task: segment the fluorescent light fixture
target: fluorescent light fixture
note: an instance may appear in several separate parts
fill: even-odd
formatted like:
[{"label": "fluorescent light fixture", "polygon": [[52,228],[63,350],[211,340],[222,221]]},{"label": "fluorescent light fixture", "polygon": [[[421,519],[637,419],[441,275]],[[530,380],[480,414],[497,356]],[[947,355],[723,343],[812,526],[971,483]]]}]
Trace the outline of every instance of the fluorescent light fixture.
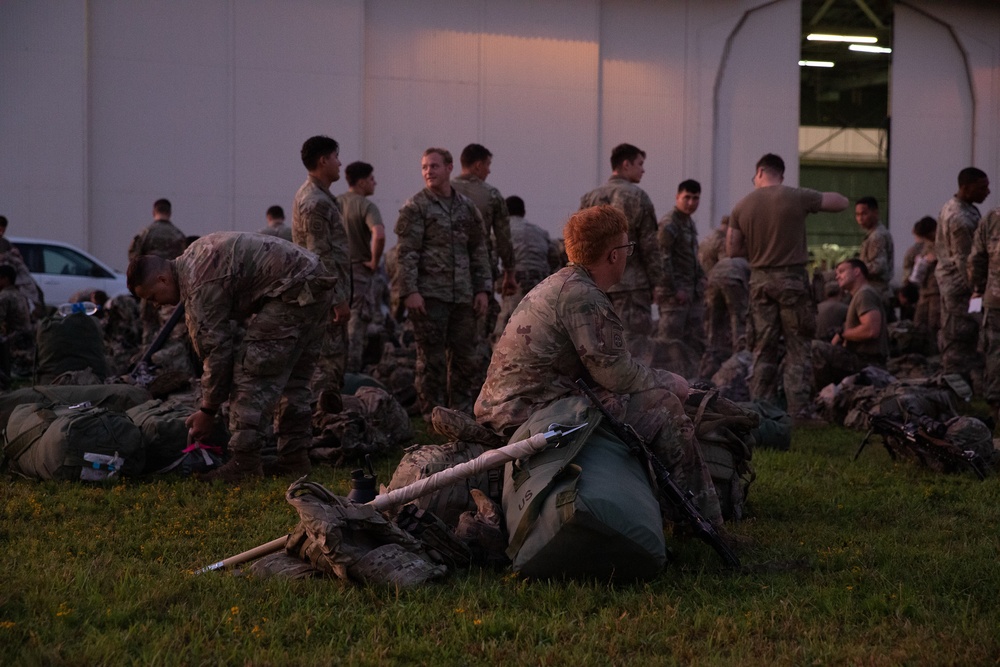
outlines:
[{"label": "fluorescent light fixture", "polygon": [[811,67],[830,68],[834,67],[834,62],[828,61],[820,61],[804,60],[800,60],[797,64],[801,67]]},{"label": "fluorescent light fixture", "polygon": [[821,34],[813,33],[806,36],[808,41],[848,42],[866,44],[875,44],[879,40],[875,37],[865,36],[857,36],[830,34]]},{"label": "fluorescent light fixture", "polygon": [[887,54],[892,52],[891,48],[875,46],[863,44],[850,44],[848,48],[852,51],[861,52],[874,53]]}]

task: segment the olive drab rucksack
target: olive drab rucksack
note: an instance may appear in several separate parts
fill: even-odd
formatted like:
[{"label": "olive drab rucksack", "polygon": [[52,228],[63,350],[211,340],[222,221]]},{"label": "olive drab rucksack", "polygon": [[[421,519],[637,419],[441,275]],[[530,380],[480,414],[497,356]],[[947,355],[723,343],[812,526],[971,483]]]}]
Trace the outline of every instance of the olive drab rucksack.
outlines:
[{"label": "olive drab rucksack", "polygon": [[760,416],[756,411],[748,409],[720,396],[717,390],[703,391],[691,390],[685,405],[685,412],[693,422],[698,443],[715,485],[723,516],[726,520],[738,520],[744,517],[749,490],[756,477],[751,461],[756,437],[759,437]]},{"label": "olive drab rucksack", "polygon": [[123,414],[84,403],[72,406],[49,404],[26,404],[17,407],[11,415],[4,433],[4,454],[11,471],[30,479],[43,480],[64,480],[103,481],[142,473],[145,458],[140,430]]}]

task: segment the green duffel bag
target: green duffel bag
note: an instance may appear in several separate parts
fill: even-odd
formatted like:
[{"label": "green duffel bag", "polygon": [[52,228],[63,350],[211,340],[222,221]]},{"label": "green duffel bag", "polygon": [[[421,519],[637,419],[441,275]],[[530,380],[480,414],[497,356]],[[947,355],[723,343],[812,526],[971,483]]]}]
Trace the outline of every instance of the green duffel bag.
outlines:
[{"label": "green duffel bag", "polygon": [[97,407],[101,407],[117,412],[124,412],[128,409],[151,399],[151,394],[142,387],[126,384],[100,384],[79,386],[69,385],[39,385],[20,389],[0,395],[0,429],[5,428],[12,412],[19,405],[35,403],[53,403],[67,405],[75,405],[86,402]]},{"label": "green duffel bag", "polygon": [[142,439],[146,458],[145,473],[156,472],[168,467],[184,456],[188,441],[188,429],[185,423],[194,410],[190,407],[176,402],[154,399],[128,409],[125,414],[139,429]]},{"label": "green duffel bag", "polygon": [[567,397],[536,413],[515,433],[509,442],[515,442],[548,430],[552,423],[575,425],[586,422],[588,427],[578,432],[572,441],[548,448],[528,459],[507,463],[504,480],[503,507],[510,540],[507,553],[516,572],[533,577],[581,577],[607,579],[649,579],[661,572],[667,559],[660,509],[644,468],[621,441],[600,425],[601,414],[580,397]]},{"label": "green duffel bag", "polygon": [[766,401],[760,400],[749,402],[741,402],[736,405],[754,411],[760,415],[760,424],[751,433],[754,448],[760,447],[785,451],[789,450],[791,445],[792,425],[792,419],[787,412]]},{"label": "green duffel bag", "polygon": [[43,480],[65,480],[102,481],[116,478],[120,475],[137,475],[142,472],[145,460],[141,436],[137,427],[123,414],[84,404],[73,406],[46,404],[26,404],[14,409],[4,433],[4,453],[11,471],[30,479]]}]

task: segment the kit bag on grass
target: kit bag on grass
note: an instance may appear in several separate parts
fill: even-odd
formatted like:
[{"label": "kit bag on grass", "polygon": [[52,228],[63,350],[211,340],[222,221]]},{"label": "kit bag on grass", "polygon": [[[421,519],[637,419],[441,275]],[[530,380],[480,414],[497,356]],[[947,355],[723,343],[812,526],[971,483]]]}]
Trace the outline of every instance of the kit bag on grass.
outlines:
[{"label": "kit bag on grass", "polygon": [[136,475],[142,472],[145,460],[141,436],[137,427],[123,414],[85,404],[74,406],[47,404],[25,404],[17,407],[11,415],[4,433],[4,454],[11,471],[30,479],[102,481],[116,478],[120,475]]},{"label": "kit bag on grass", "polygon": [[505,470],[503,507],[510,540],[507,553],[516,572],[533,577],[590,577],[604,579],[643,579],[655,577],[665,565],[666,555],[660,509],[645,469],[624,443],[600,425],[601,415],[581,397],[567,397],[536,413],[515,433],[509,442],[515,442],[547,430],[552,423],[575,425],[586,422],[588,426],[577,433],[573,440],[544,450],[528,459],[508,463]]},{"label": "kit bag on grass", "polygon": [[154,399],[128,409],[125,414],[139,429],[142,438],[146,461],[144,472],[151,473],[163,471],[184,458],[188,444],[188,429],[185,422],[192,412],[192,408],[177,402]]}]

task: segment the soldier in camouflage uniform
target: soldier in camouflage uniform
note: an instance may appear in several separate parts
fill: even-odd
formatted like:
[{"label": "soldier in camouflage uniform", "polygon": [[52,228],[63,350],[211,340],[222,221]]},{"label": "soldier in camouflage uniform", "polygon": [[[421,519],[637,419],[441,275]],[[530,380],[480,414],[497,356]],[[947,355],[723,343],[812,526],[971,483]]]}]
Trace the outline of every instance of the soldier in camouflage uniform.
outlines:
[{"label": "soldier in camouflage uniform", "polygon": [[679,183],[675,206],[669,215],[659,221],[658,241],[665,268],[673,273],[668,279],[675,291],[673,296],[662,299],[658,302],[660,317],[658,324],[658,334],[661,338],[681,340],[689,343],[696,353],[701,354],[704,350],[704,328],[706,275],[698,259],[698,243],[697,230],[691,216],[697,209],[700,201],[701,187],[697,181],[689,179]]},{"label": "soldier in camouflage uniform", "polygon": [[[302,475],[310,471],[308,448],[312,438],[309,385],[329,311],[330,293],[335,282],[315,255],[281,239],[255,233],[218,232],[201,237],[173,262],[154,256],[142,256],[129,263],[128,286],[134,295],[160,305],[184,303],[188,333],[203,364],[201,408],[188,418],[187,425],[196,442],[208,437],[222,404],[228,400],[231,461],[207,477],[232,482],[262,474],[260,450],[273,415],[278,447],[277,473]],[[233,322],[246,328],[242,336],[237,335]]]},{"label": "soldier in camouflage uniform", "polygon": [[[134,237],[128,249],[128,258],[130,262],[137,257],[143,255],[154,255],[170,260],[175,259],[184,251],[187,244],[186,235],[171,222],[172,208],[171,202],[166,199],[158,199],[153,206],[154,221]],[[172,309],[157,309],[146,303],[140,303],[143,331],[143,343],[150,343],[162,325],[170,316]]]},{"label": "soldier in camouflage uniform", "polygon": [[[644,173],[645,152],[630,144],[620,144],[613,149],[611,157],[612,175],[608,182],[582,197],[580,210],[605,203],[614,206],[624,213],[629,222],[629,241],[635,244],[635,256],[627,266],[624,278],[607,292],[624,325],[627,339],[637,344],[649,338],[653,331],[651,309],[655,289],[658,300],[674,297],[674,286],[669,282],[674,273],[666,264],[669,260],[662,257],[657,240],[657,222],[654,207],[649,197],[638,185]],[[638,352],[638,347],[633,347],[633,353]]]},{"label": "soldier in camouflage uniform", "polygon": [[718,526],[722,521],[718,497],[682,404],[689,392],[686,380],[665,370],[650,368],[636,361],[628,350],[623,323],[616,314],[606,291],[625,275],[627,260],[635,246],[629,242],[627,218],[616,207],[605,205],[576,212],[563,229],[571,265],[548,277],[520,302],[494,351],[487,378],[476,403],[476,420],[507,438],[536,411],[577,392],[575,380],[585,377],[615,416],[636,425],[681,488],[692,492],[693,500],[705,517]]},{"label": "soldier in camouflage uniform", "polygon": [[272,205],[267,209],[266,214],[267,226],[259,233],[278,237],[288,241],[293,241],[291,228],[285,223],[285,214],[283,208],[278,205]]},{"label": "soldier in camouflage uniform", "polygon": [[982,338],[983,348],[986,358],[984,378],[985,390],[985,397],[995,414],[1000,407],[1000,208],[996,208],[989,213],[976,229],[969,261],[970,281],[974,296],[983,296],[983,313]]},{"label": "soldier in camouflage uniform", "polygon": [[746,323],[749,306],[749,289],[750,267],[745,257],[730,257],[726,254],[725,239],[729,225],[729,216],[724,216],[719,228],[700,245],[699,260],[707,273],[705,295],[706,320],[705,337],[707,345],[699,367],[698,378],[710,379],[730,356],[746,348]]},{"label": "soldier in camouflage uniform", "polygon": [[815,313],[810,282],[806,269],[808,258],[805,218],[810,213],[843,211],[850,202],[839,193],[783,186],[784,162],[778,155],[766,154],[758,161],[753,179],[755,189],[733,207],[727,238],[727,252],[732,257],[747,257],[751,267],[750,296],[753,342],[747,341],[753,352],[753,367],[750,386],[753,399],[775,400],[778,394],[778,368],[782,358],[780,345],[783,338],[787,353],[784,357],[784,388],[788,411],[795,418],[810,420],[813,376],[811,360],[811,343],[815,330]]},{"label": "soldier in camouflage uniform", "polygon": [[958,191],[943,207],[938,217],[935,242],[935,253],[938,261],[935,270],[941,301],[941,328],[939,334],[939,346],[943,371],[961,373],[970,382],[972,369],[980,367],[977,346],[981,314],[968,312],[971,290],[968,261],[974,237],[981,215],[975,204],[981,203],[989,195],[989,180],[985,173],[973,166],[960,171],[958,178]]},{"label": "soldier in camouflage uniform", "polygon": [[[34,344],[34,328],[31,322],[28,303],[16,286],[17,272],[14,267],[5,264],[0,266],[0,372],[0,388],[5,389],[9,388],[16,356],[22,361],[22,366],[19,370],[23,371],[23,360],[30,359]],[[29,362],[27,370],[31,370]]]},{"label": "soldier in camouflage uniform", "polygon": [[523,199],[513,195],[505,200],[510,214],[510,226],[516,265],[515,277],[517,287],[513,292],[503,294],[501,310],[494,333],[494,339],[501,335],[514,309],[523,297],[527,293],[559,266],[559,258],[555,256],[554,247],[548,232],[536,225],[525,220],[525,207]]},{"label": "soldier in camouflage uniform", "polygon": [[[493,284],[497,284],[500,276],[497,259],[503,263],[503,279],[501,287],[501,295],[516,290],[515,275],[516,259],[513,246],[508,211],[505,200],[499,190],[485,181],[490,174],[492,153],[481,144],[468,144],[460,154],[461,174],[452,180],[452,188],[472,200],[482,216]],[[491,292],[489,299],[487,316],[480,324],[479,334],[485,336],[492,334],[501,308]]]},{"label": "soldier in camouflage uniform", "polygon": [[880,220],[878,202],[874,197],[866,196],[857,200],[855,207],[855,217],[858,224],[865,232],[866,236],[860,247],[859,257],[865,264],[869,273],[869,284],[882,295],[884,305],[888,308],[891,298],[890,281],[892,277],[894,262],[894,245],[891,235]]},{"label": "soldier in camouflage uniform", "polygon": [[421,412],[427,418],[436,404],[471,413],[475,378],[479,373],[475,362],[476,318],[486,313],[492,281],[482,219],[473,202],[452,188],[449,178],[453,167],[452,155],[443,148],[429,148],[423,154],[421,167],[426,187],[407,201],[400,211],[395,230],[398,240],[398,254],[395,284],[412,322],[417,348],[417,359],[415,383]]},{"label": "soldier in camouflage uniform", "polygon": [[301,159],[308,173],[307,179],[295,194],[292,230],[293,242],[317,254],[329,275],[335,279],[335,285],[331,293],[332,310],[328,319],[327,332],[323,339],[319,360],[312,386],[318,398],[318,412],[339,413],[342,407],[341,392],[347,359],[347,324],[350,317],[351,279],[348,238],[336,200],[329,190],[330,185],[340,179],[339,146],[335,140],[322,135],[312,137],[305,141],[301,150]]},{"label": "soldier in camouflage uniform", "polygon": [[358,374],[362,369],[362,356],[367,343],[368,327],[375,317],[378,305],[375,301],[374,287],[373,283],[385,245],[385,233],[380,211],[368,198],[374,194],[376,183],[372,165],[360,161],[349,164],[344,171],[350,189],[336,198],[342,213],[344,225],[349,239],[352,283],[351,315],[348,324],[348,353],[346,371]]}]

